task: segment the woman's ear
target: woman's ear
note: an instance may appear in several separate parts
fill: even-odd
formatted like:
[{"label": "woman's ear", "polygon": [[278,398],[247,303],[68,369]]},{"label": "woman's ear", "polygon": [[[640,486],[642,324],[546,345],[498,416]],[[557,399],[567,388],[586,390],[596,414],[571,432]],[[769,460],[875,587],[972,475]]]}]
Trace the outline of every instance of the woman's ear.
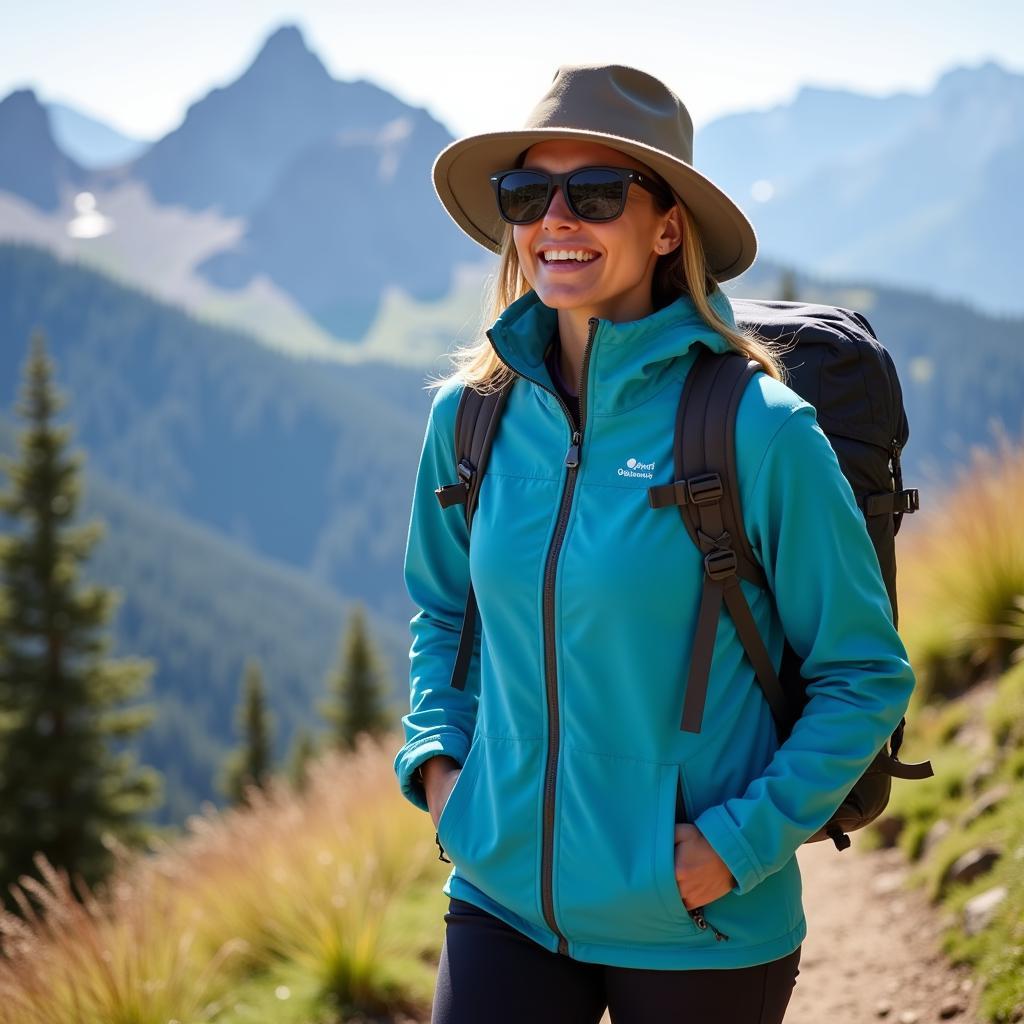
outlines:
[{"label": "woman's ear", "polygon": [[672,252],[681,245],[683,228],[681,218],[678,207],[674,205],[671,210],[667,211],[661,230],[655,242],[655,251],[661,255]]}]

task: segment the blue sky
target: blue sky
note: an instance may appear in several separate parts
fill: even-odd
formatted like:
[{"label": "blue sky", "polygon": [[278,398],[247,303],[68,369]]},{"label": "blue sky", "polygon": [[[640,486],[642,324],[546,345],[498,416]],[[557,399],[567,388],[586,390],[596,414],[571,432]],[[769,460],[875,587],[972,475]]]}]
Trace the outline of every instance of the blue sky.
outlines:
[{"label": "blue sky", "polygon": [[728,111],[766,108],[790,99],[802,84],[843,87],[875,95],[927,91],[945,69],[991,59],[1024,74],[1024,4],[1016,0],[861,0],[857,5],[816,0],[719,0],[715,5],[679,0],[653,0],[640,4],[593,0],[555,4],[533,0],[446,0],[436,5],[417,0],[341,3],[264,0],[179,0],[175,3],[49,0],[0,0],[0,97],[15,88],[33,87],[42,100],[68,102],[132,135],[153,139],[178,125],[190,103],[241,74],[269,33],[284,23],[296,24],[336,79],[369,78],[413,105],[425,107],[456,135],[518,125],[548,85],[559,64],[598,61],[632,64],[659,76],[684,99],[696,127]]}]

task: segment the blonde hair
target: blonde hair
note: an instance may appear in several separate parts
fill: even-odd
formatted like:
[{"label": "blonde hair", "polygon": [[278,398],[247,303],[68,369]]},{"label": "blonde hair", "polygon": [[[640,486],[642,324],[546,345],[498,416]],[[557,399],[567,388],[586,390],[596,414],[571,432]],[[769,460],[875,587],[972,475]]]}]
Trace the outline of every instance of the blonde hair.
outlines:
[{"label": "blonde hair", "polygon": [[[779,344],[731,326],[721,319],[707,299],[719,286],[708,265],[697,225],[685,204],[673,193],[675,204],[681,214],[684,226],[682,243],[672,252],[659,256],[652,280],[652,300],[656,311],[684,294],[690,295],[698,312],[711,329],[722,335],[735,350],[758,362],[766,374],[785,383],[786,370],[779,354],[786,349]],[[491,311],[479,328],[479,340],[456,348],[448,355],[455,369],[446,376],[429,378],[425,384],[428,389],[441,387],[446,381],[456,378],[484,394],[507,385],[516,374],[497,356],[485,332],[511,303],[527,293],[531,287],[523,274],[514,242],[512,225],[504,223],[498,269],[488,280],[485,308]],[[656,201],[659,211],[664,212],[672,207]]]}]

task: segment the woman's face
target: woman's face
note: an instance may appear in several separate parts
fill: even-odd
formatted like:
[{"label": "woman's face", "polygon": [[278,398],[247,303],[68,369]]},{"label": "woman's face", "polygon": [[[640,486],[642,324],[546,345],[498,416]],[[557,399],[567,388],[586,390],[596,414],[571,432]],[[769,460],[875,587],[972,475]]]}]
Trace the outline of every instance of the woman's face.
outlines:
[{"label": "woman's face", "polygon": [[[567,204],[560,188],[556,188],[547,212],[534,223],[513,226],[513,237],[523,274],[540,299],[549,308],[576,309],[619,322],[645,317],[652,311],[651,284],[657,257],[678,247],[682,236],[679,212],[675,207],[664,213],[658,211],[652,194],[640,186],[630,183],[623,215],[611,221],[597,223],[577,219]],[[590,165],[625,167],[650,172],[643,163],[614,148],[593,142],[557,139],[534,144],[527,150],[523,167],[559,173]],[[541,250],[552,247],[571,250],[584,249],[596,255],[588,261],[546,265]]]}]

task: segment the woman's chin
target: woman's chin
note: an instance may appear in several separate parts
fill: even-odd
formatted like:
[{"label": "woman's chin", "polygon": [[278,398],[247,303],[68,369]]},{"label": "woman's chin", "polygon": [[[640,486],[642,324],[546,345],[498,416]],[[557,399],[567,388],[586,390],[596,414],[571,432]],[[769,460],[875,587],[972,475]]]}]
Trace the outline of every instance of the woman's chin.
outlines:
[{"label": "woman's chin", "polygon": [[593,289],[574,285],[569,282],[562,283],[558,282],[544,281],[535,283],[534,289],[542,303],[552,308],[569,309],[586,304],[592,304],[594,299]]}]

